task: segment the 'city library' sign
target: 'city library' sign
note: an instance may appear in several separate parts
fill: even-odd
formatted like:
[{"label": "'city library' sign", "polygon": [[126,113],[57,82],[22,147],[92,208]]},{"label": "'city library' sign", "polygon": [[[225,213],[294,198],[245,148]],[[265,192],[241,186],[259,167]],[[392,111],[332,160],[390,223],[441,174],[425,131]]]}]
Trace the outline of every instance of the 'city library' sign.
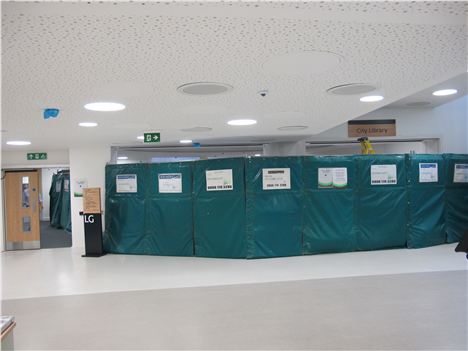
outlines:
[{"label": "'city library' sign", "polygon": [[383,120],[354,120],[348,121],[348,137],[361,137],[365,136],[370,137],[375,137],[396,136],[396,123],[395,119],[385,119]]}]

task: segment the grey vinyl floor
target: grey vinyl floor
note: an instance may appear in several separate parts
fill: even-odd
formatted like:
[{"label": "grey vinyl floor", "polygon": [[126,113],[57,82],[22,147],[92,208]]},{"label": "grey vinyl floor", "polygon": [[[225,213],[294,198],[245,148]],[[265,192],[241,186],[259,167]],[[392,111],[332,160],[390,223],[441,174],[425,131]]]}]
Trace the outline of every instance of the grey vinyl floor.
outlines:
[{"label": "grey vinyl floor", "polygon": [[40,227],[41,249],[50,248],[63,248],[72,246],[72,238],[71,233],[67,233],[64,229],[58,229],[51,226],[49,221],[40,221]]},{"label": "grey vinyl floor", "polygon": [[316,349],[389,350],[467,350],[467,271],[438,272],[307,280],[299,281],[137,291],[8,300],[2,301],[3,313],[16,315],[15,346],[16,350],[27,349],[65,350],[70,349],[219,349],[291,349],[312,350]]}]

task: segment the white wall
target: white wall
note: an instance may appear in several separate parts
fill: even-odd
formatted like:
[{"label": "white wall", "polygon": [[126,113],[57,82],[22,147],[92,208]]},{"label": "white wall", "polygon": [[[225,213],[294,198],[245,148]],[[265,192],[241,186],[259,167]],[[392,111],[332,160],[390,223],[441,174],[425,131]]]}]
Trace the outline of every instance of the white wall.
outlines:
[{"label": "white wall", "polygon": [[[468,97],[465,96],[435,108],[383,108],[362,116],[357,119],[396,119],[397,136],[393,138],[439,138],[439,153],[468,153],[468,144],[467,140],[468,128],[467,106],[468,102]],[[347,133],[347,123],[346,123],[314,136],[310,140],[353,140],[356,138],[348,138]],[[380,138],[370,138],[377,141]]]},{"label": "white wall", "polygon": [[75,189],[75,181],[79,179],[86,179],[88,183],[88,187],[101,187],[101,206],[104,211],[105,185],[105,167],[107,162],[109,162],[111,154],[110,147],[95,147],[91,148],[70,148],[70,167],[71,189],[71,205],[72,227],[73,231],[72,238],[72,247],[84,247],[84,231],[83,218],[79,214],[82,209],[82,198],[73,196]]},{"label": "white wall", "polygon": [[16,151],[8,151],[2,150],[2,168],[17,167],[34,167],[40,165],[68,165],[69,161],[69,154],[68,150],[53,150],[49,151],[45,150],[47,153],[48,160],[37,160],[30,161],[26,159],[27,153],[30,152],[26,150]]}]

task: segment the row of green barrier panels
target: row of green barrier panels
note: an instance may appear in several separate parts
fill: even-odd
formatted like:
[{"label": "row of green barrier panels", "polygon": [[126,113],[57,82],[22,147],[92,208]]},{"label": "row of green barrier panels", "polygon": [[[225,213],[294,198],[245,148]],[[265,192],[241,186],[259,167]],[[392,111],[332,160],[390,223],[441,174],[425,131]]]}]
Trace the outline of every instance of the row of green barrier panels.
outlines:
[{"label": "row of green barrier panels", "polygon": [[459,241],[468,227],[468,155],[452,154],[435,155],[421,154],[401,155],[318,156],[300,157],[262,157],[219,159],[174,163],[106,165],[106,195],[104,247],[109,253],[239,258],[256,258],[396,248],[418,248]]}]

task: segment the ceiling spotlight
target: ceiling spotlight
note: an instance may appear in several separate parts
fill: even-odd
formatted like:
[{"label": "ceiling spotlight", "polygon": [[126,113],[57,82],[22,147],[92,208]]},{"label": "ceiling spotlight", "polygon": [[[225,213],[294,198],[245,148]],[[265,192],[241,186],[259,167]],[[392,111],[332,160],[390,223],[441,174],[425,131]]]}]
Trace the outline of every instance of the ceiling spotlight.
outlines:
[{"label": "ceiling spotlight", "polygon": [[122,103],[108,102],[96,102],[92,103],[84,104],[84,108],[88,110],[95,111],[104,112],[108,112],[119,111],[125,109],[125,105],[121,104]]},{"label": "ceiling spotlight", "polygon": [[80,125],[78,126],[83,127],[96,127],[98,124],[94,122],[82,122],[78,124]]},{"label": "ceiling spotlight", "polygon": [[136,137],[138,138],[136,139],[140,140],[144,140],[144,136],[142,135]]},{"label": "ceiling spotlight", "polygon": [[455,89],[444,89],[442,90],[438,90],[433,92],[432,94],[435,96],[446,96],[456,94],[458,91]]},{"label": "ceiling spotlight", "polygon": [[129,158],[126,156],[120,156],[116,158],[119,160],[126,160]]},{"label": "ceiling spotlight", "polygon": [[229,125],[234,126],[244,126],[253,125],[257,123],[257,121],[252,119],[238,119],[234,120],[231,120],[227,122]]},{"label": "ceiling spotlight", "polygon": [[188,144],[192,143],[192,140],[188,139],[185,139],[178,141],[182,144]]},{"label": "ceiling spotlight", "polygon": [[260,157],[261,155],[262,154],[257,154],[259,153],[253,155],[256,157]]},{"label": "ceiling spotlight", "polygon": [[20,146],[24,146],[29,145],[32,143],[29,141],[7,141],[6,143],[7,145]]},{"label": "ceiling spotlight", "polygon": [[365,96],[360,98],[360,101],[363,102],[375,102],[380,101],[384,99],[384,97],[379,95],[372,95],[368,96]]}]

